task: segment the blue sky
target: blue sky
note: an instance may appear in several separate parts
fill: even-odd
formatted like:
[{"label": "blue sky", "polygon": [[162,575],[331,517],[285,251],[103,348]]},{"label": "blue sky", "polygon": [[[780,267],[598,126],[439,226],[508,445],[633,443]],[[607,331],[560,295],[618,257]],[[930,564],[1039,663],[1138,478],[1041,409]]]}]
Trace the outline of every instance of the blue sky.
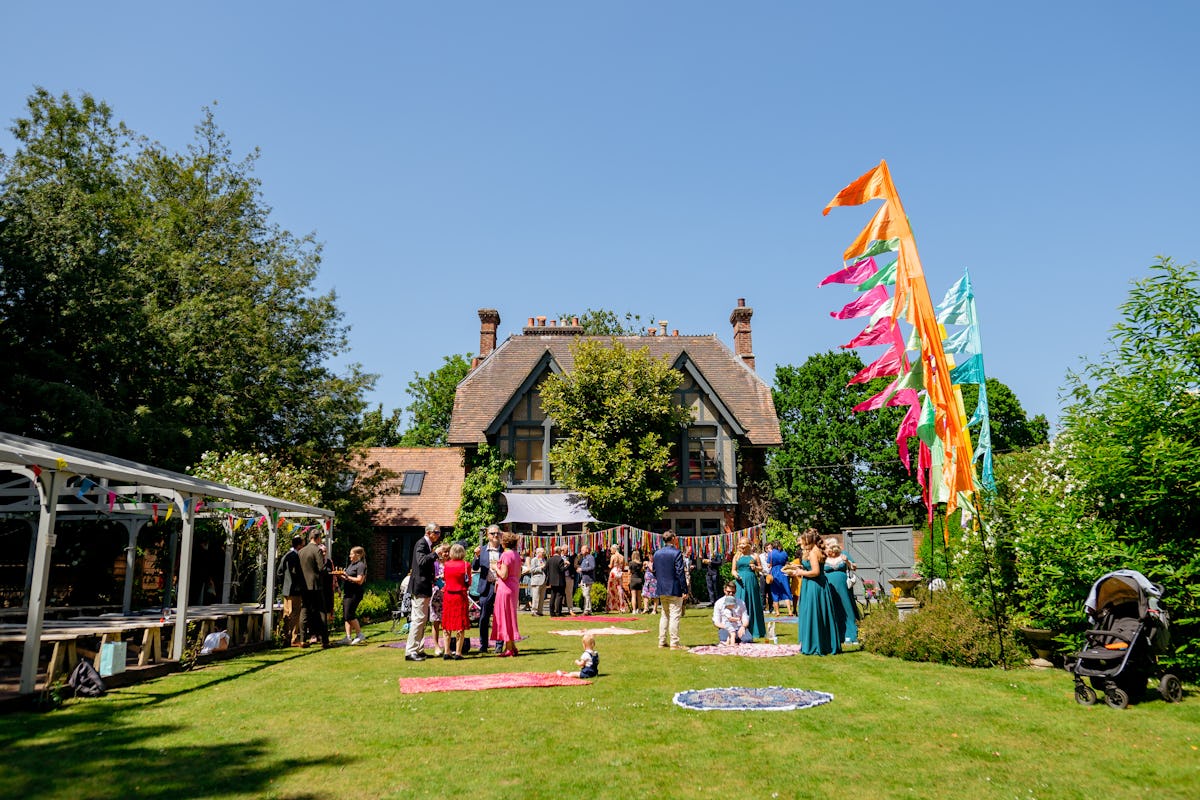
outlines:
[{"label": "blue sky", "polygon": [[732,345],[729,313],[741,296],[754,308],[753,337],[759,372],[770,382],[777,364],[793,364],[852,339],[862,325],[829,317],[854,294],[846,286],[817,287],[874,209],[820,209],[842,187],[886,157],[910,218],[935,303],[967,267],[975,283],[988,373],[1012,386],[1028,411],[1056,418],[1065,373],[1103,350],[1121,300],[1158,254],[1194,261],[1200,167],[1196,155],[1200,75],[1194,42],[1200,6],[1186,2],[853,3],[276,3],[8,3],[0,59],[0,150],[13,150],[7,128],[35,86],[101,97],[132,129],[174,148],[184,148],[208,104],[239,155],[261,147],[257,173],[277,224],[325,243],[319,288],[335,288],[351,329],[352,359],[380,376],[372,402],[403,407],[407,381],[440,365],[442,355],[476,350],[481,306],[501,311],[501,337],[518,332],[528,317],[604,307],[664,319],[683,333],[715,333]]}]

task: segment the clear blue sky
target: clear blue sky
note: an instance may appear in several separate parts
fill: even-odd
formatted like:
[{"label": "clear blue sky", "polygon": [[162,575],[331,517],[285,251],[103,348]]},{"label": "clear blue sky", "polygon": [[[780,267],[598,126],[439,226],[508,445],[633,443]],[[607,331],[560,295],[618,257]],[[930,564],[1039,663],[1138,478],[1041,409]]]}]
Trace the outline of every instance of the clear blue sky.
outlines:
[{"label": "clear blue sky", "polygon": [[320,288],[335,288],[351,329],[352,359],[380,376],[372,402],[403,407],[408,380],[478,346],[478,307],[499,308],[502,337],[518,331],[528,317],[604,307],[664,319],[684,333],[716,333],[732,345],[728,314],[741,296],[754,308],[753,339],[761,375],[850,340],[862,325],[828,317],[854,294],[846,286],[815,288],[874,209],[820,210],[839,189],[886,157],[912,222],[934,301],[969,267],[976,287],[988,373],[1012,386],[1029,412],[1057,417],[1065,373],[1102,350],[1129,286],[1160,253],[1194,261],[1200,211],[1198,5],[1190,2],[830,3],[563,2],[459,3],[34,3],[6,4],[0,63],[0,150],[12,151],[8,127],[35,86],[104,98],[133,129],[176,149],[186,146],[205,105],[212,105],[237,154],[262,148],[257,172],[277,223],[298,234],[313,232],[325,246]]}]

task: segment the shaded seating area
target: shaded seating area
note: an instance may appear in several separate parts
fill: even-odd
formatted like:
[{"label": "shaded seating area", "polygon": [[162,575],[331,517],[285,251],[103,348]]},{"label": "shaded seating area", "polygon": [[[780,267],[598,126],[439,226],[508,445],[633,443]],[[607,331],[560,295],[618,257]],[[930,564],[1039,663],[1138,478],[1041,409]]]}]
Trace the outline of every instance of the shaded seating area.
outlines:
[{"label": "shaded seating area", "polygon": [[[269,640],[275,616],[275,569],[265,569],[265,602],[259,604],[188,605],[195,522],[207,516],[221,519],[229,541],[265,525],[267,541],[265,564],[276,563],[278,527],[285,518],[316,520],[331,538],[334,512],[91,451],[0,433],[0,517],[27,520],[32,530],[24,601],[20,609],[5,609],[0,621],[0,649],[18,647],[22,653],[18,692],[29,695],[62,674],[71,670],[80,658],[97,658],[104,644],[125,642],[129,660],[143,666],[178,659],[186,651],[189,623],[197,622],[200,639],[223,619],[236,645]],[[48,603],[49,566],[56,542],[56,523],[67,520],[119,520],[129,533],[124,604],[120,611],[105,613],[99,608],[56,609]],[[179,564],[174,606],[138,613],[130,608],[138,531],[161,516],[179,521]]]}]

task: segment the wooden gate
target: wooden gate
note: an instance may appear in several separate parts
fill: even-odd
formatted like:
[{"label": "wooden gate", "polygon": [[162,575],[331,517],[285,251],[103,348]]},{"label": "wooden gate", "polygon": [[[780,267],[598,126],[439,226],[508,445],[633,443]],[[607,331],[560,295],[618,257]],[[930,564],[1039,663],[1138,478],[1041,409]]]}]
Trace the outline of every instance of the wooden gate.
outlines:
[{"label": "wooden gate", "polygon": [[876,581],[884,592],[890,590],[887,581],[903,571],[913,571],[915,563],[913,529],[909,526],[884,526],[880,527],[846,528],[842,529],[845,553],[855,562],[860,580],[854,590],[859,597],[863,597],[862,580],[867,579]]}]

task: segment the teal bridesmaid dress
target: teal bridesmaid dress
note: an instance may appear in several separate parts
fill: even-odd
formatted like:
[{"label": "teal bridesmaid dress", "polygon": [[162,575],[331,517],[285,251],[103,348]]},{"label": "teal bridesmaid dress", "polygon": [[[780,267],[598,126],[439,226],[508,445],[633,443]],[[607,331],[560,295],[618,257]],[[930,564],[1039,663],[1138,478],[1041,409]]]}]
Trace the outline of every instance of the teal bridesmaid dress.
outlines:
[{"label": "teal bridesmaid dress", "polygon": [[766,637],[766,628],[761,593],[757,591],[757,575],[750,565],[754,562],[754,556],[745,555],[738,557],[735,563],[736,572],[738,579],[737,583],[736,596],[745,603],[750,620],[749,630],[753,638],[757,640]]},{"label": "teal bridesmaid dress", "polygon": [[[835,617],[836,612],[830,586],[823,570],[814,578],[803,578],[798,611],[798,635],[802,653],[806,655],[829,655],[841,652],[841,637]],[[807,559],[802,562],[803,569],[811,569]]]},{"label": "teal bridesmaid dress", "polygon": [[837,567],[829,567],[825,572],[832,595],[838,628],[842,641],[849,643],[857,643],[858,637],[856,614],[856,608],[852,593],[848,585],[849,561],[844,561]]}]

